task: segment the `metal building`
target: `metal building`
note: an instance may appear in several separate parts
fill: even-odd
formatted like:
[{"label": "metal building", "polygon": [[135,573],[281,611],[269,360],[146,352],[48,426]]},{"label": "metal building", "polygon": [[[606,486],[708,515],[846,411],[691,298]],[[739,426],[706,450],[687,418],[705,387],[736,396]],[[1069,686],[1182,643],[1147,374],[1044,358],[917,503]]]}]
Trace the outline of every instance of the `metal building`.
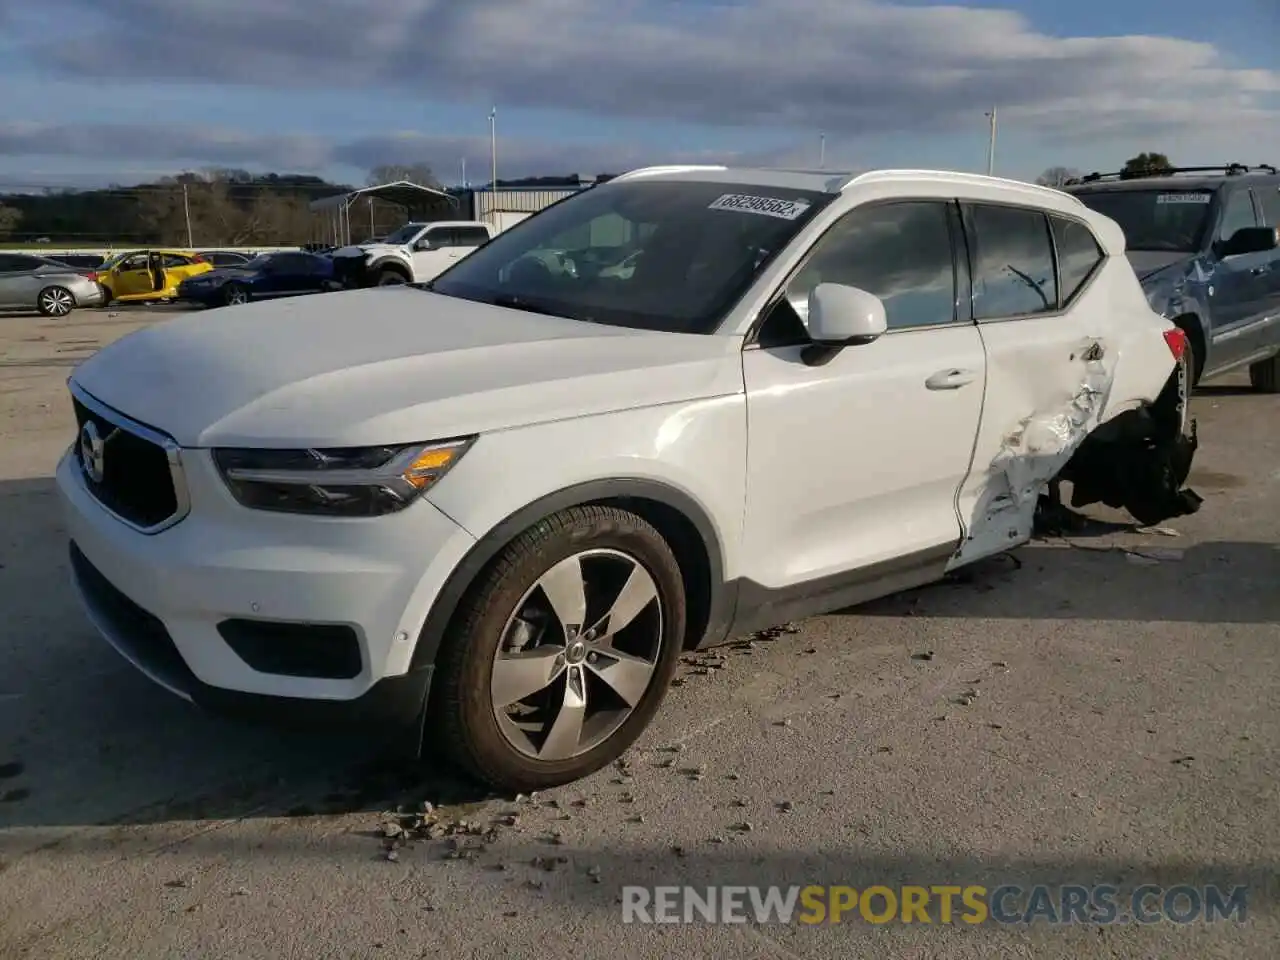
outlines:
[{"label": "metal building", "polygon": [[496,191],[490,188],[475,188],[469,191],[469,201],[463,203],[463,208],[473,220],[489,223],[500,230],[509,227],[514,223],[592,185],[591,180],[575,186],[553,187],[499,187]]}]

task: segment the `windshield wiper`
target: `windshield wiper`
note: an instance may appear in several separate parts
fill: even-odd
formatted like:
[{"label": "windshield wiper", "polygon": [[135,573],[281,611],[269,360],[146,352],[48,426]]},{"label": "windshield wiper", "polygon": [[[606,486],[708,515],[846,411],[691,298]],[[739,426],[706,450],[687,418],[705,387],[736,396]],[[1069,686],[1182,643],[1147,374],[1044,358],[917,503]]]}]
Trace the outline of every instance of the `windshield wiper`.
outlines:
[{"label": "windshield wiper", "polygon": [[501,294],[488,301],[493,305],[548,316],[562,316],[562,315],[542,307],[537,306],[518,296],[511,294]]}]

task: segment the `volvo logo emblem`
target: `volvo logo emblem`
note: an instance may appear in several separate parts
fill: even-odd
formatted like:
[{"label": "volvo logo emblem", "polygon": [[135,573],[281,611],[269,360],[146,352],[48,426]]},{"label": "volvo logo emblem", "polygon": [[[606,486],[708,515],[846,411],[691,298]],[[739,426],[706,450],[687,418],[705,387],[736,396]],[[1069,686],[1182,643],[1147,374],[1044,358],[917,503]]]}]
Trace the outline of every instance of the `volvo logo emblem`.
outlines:
[{"label": "volvo logo emblem", "polygon": [[80,460],[85,473],[89,480],[96,484],[102,483],[105,469],[104,462],[105,442],[94,422],[90,420],[85,422],[80,431],[79,446]]}]

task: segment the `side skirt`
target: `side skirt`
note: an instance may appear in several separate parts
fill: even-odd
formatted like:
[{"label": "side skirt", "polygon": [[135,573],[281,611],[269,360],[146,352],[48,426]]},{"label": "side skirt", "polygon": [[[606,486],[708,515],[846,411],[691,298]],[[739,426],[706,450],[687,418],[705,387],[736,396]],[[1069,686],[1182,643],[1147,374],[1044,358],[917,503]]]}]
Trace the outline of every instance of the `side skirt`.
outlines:
[{"label": "side skirt", "polygon": [[[775,589],[763,586],[745,577],[730,585],[738,594],[737,612],[726,639],[766,629],[791,621],[833,612],[940,580],[944,577],[947,565],[959,546],[959,540],[855,570]],[[700,647],[714,646],[711,638]]]}]

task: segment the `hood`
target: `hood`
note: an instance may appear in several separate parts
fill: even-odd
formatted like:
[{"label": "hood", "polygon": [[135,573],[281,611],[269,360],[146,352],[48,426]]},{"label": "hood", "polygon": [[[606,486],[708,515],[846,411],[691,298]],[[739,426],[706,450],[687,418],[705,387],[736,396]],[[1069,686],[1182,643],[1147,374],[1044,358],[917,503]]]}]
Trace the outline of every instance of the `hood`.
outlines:
[{"label": "hood", "polygon": [[1193,260],[1194,254],[1182,252],[1154,251],[1142,251],[1128,250],[1126,255],[1140,280],[1145,280],[1149,277],[1173,265]]},{"label": "hood", "polygon": [[545,316],[465,301],[406,287],[387,287],[239,306],[214,323],[202,315],[185,316],[133,333],[111,344],[75,369],[74,381],[105,404],[168,434],[183,446],[339,447],[416,442],[652,405],[723,396],[743,391],[738,339],[729,337],[655,333]]},{"label": "hood", "polygon": [[382,243],[367,243],[358,245],[351,245],[340,248],[332,252],[331,256],[338,257],[369,256],[377,257],[389,253],[398,253],[403,254],[409,251],[407,245],[401,245]]}]

